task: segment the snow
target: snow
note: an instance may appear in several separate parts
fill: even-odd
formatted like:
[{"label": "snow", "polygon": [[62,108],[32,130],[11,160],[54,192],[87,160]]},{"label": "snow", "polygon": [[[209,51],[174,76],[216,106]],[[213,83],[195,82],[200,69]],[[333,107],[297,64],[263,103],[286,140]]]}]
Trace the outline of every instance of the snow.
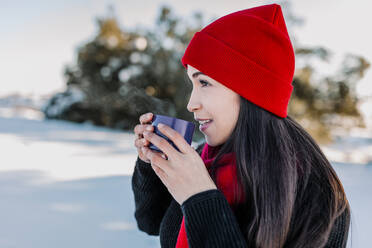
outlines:
[{"label": "snow", "polygon": [[79,88],[70,86],[65,92],[63,92],[57,93],[55,96],[45,103],[42,107],[43,110],[44,108],[48,116],[53,117],[61,115],[62,112],[67,109],[73,104],[75,103],[82,102],[85,97],[85,94]]},{"label": "snow", "polygon": [[[1,199],[0,210],[0,247],[40,247],[155,247],[160,247],[159,238],[139,231],[134,218],[134,201],[131,186],[131,179],[137,154],[134,144],[133,132],[118,131],[86,124],[78,124],[62,121],[43,120],[38,114],[28,115],[16,114],[4,106],[0,111],[0,149],[2,150],[0,168],[0,195]],[[368,239],[371,234],[369,224],[372,217],[370,210],[372,206],[372,158],[372,134],[359,132],[344,136],[340,135],[336,143],[328,146],[321,147],[332,163],[343,184],[352,209],[352,228],[349,237],[349,248],[351,241],[353,247],[369,247]]]}]

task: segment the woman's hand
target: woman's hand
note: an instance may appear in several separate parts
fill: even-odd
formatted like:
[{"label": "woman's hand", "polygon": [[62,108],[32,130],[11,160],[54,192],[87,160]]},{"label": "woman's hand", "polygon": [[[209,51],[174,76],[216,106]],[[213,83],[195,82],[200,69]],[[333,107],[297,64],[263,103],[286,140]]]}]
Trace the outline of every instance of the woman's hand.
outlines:
[{"label": "woman's hand", "polygon": [[180,205],[191,196],[197,193],[207,190],[217,188],[209,174],[202,159],[199,155],[186,141],[183,136],[169,126],[160,124],[157,126],[159,131],[170,139],[178,148],[181,152],[178,151],[162,137],[152,132],[143,131],[144,138],[159,148],[166,155],[166,159],[161,153],[152,150],[147,147],[142,147],[142,152],[146,158],[150,160],[152,168],[174,198]]},{"label": "woman's hand", "polygon": [[148,113],[141,115],[139,119],[140,123],[141,124],[136,125],[134,129],[135,137],[136,135],[135,143],[134,143],[136,148],[137,148],[138,155],[141,160],[147,163],[150,163],[150,161],[143,153],[141,149],[141,148],[145,146],[149,146],[149,142],[145,139],[143,137],[143,132],[147,129],[145,128],[149,128],[149,131],[153,131],[153,126],[151,125],[151,121],[153,117],[153,113]]}]

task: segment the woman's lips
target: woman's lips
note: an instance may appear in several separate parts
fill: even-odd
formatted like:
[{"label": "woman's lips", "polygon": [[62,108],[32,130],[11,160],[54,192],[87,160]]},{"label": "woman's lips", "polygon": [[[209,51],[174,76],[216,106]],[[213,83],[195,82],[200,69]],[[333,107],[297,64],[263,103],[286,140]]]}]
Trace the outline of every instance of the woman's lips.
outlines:
[{"label": "woman's lips", "polygon": [[203,124],[200,124],[199,129],[199,130],[203,132],[204,131],[208,128],[213,121],[214,120],[212,120],[208,122]]}]

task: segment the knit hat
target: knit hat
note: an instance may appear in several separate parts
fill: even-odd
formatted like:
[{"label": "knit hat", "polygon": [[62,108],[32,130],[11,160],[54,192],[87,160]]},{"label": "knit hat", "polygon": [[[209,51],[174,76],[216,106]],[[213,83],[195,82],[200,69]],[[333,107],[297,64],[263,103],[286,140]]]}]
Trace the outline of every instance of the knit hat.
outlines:
[{"label": "knit hat", "polygon": [[256,105],[282,118],[287,117],[287,106],[293,89],[292,82],[295,66],[295,54],[288,33],[280,5],[276,4],[269,4],[239,11],[221,17],[194,34],[181,60],[183,65],[187,70],[187,64],[189,64],[232,90]]}]

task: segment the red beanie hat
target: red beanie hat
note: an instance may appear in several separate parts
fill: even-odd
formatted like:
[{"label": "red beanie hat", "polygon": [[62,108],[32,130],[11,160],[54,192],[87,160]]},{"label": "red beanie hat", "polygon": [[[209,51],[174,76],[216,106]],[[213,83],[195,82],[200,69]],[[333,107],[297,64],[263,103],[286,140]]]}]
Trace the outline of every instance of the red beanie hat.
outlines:
[{"label": "red beanie hat", "polygon": [[251,102],[276,115],[283,118],[287,116],[287,106],[293,89],[292,82],[295,66],[295,54],[287,30],[280,5],[276,4],[269,4],[239,11],[223,16],[205,27],[200,31],[195,33],[186,50],[181,60],[183,65],[187,70],[187,64],[189,64],[237,93]]}]

